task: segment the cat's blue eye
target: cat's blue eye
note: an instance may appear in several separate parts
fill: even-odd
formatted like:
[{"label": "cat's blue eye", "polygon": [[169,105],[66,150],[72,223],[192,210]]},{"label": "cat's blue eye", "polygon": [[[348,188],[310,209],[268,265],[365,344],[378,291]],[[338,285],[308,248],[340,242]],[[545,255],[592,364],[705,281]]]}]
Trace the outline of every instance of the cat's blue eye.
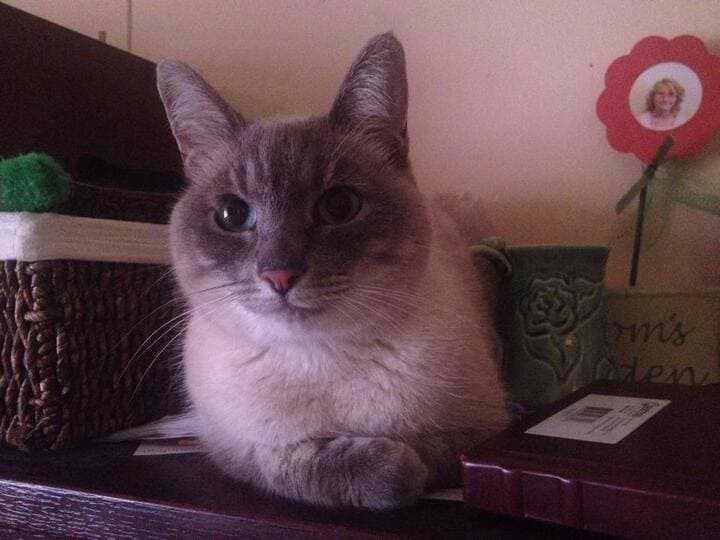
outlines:
[{"label": "cat's blue eye", "polygon": [[254,227],[256,222],[256,214],[253,208],[249,206],[247,202],[237,196],[231,195],[224,195],[220,199],[216,207],[215,214],[215,221],[218,226],[224,230],[231,232],[240,232],[248,230]]},{"label": "cat's blue eye", "polygon": [[351,221],[359,212],[362,207],[362,200],[359,194],[350,188],[343,186],[337,186],[326,191],[320,198],[317,203],[316,212],[317,219],[324,224],[335,225],[339,225]]}]

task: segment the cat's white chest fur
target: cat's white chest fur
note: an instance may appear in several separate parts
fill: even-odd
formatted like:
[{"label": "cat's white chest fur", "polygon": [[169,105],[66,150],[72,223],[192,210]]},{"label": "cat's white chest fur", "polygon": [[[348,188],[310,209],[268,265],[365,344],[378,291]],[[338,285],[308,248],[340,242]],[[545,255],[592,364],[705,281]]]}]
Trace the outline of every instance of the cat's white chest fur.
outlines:
[{"label": "cat's white chest fur", "polygon": [[413,355],[411,350],[390,350],[381,342],[347,346],[340,350],[335,346],[307,343],[302,346],[277,344],[263,345],[250,345],[240,337],[232,336],[200,317],[195,317],[188,330],[185,354],[186,384],[202,430],[210,439],[232,439],[259,444],[291,444],[307,438],[327,437],[342,433],[402,433],[418,427],[402,421],[428,397],[409,390],[405,373],[392,371],[387,365],[400,364],[394,356]]}]

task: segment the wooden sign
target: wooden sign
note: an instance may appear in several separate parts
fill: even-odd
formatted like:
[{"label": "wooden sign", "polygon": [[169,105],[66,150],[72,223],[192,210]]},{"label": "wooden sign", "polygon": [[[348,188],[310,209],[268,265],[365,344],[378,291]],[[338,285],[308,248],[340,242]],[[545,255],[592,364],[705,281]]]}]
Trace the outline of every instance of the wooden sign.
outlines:
[{"label": "wooden sign", "polygon": [[608,305],[611,336],[618,365],[618,379],[626,381],[686,384],[696,385],[720,382],[719,370],[720,352],[720,289],[703,289],[680,291],[656,291],[644,289],[620,289],[608,291]]}]

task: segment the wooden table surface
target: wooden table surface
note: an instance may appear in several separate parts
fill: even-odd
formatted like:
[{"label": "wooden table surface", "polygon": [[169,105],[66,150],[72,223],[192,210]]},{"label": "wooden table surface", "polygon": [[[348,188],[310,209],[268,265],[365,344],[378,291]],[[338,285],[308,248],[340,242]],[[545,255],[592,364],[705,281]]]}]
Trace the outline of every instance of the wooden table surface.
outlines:
[{"label": "wooden table surface", "polygon": [[467,509],[458,501],[424,500],[412,508],[386,513],[328,511],[259,494],[221,475],[202,454],[191,454],[133,457],[134,444],[114,444],[60,453],[28,456],[9,449],[0,449],[0,535],[11,538],[66,537],[127,538],[405,538],[574,538],[580,532],[525,520],[502,517]]}]

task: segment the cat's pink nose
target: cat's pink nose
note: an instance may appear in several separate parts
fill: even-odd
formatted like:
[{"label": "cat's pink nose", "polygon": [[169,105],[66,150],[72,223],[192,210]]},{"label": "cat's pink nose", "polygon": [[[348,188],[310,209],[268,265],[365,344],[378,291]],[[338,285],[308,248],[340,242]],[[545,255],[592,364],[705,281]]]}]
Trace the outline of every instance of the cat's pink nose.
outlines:
[{"label": "cat's pink nose", "polygon": [[285,294],[294,284],[298,280],[302,274],[301,270],[290,268],[285,269],[280,269],[266,270],[260,273],[260,277],[270,283],[275,291],[281,294]]}]

